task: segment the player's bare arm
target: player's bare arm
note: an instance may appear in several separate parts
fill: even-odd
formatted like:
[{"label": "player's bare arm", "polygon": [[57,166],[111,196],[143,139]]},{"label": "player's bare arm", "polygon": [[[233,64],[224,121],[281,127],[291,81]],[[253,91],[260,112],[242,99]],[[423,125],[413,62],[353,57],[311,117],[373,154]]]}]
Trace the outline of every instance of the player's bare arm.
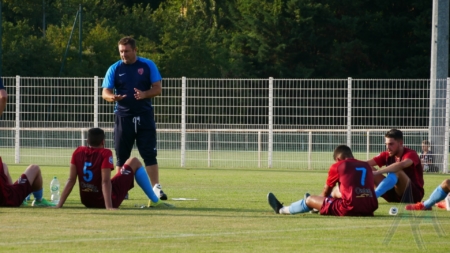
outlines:
[{"label": "player's bare arm", "polygon": [[377,164],[374,159],[371,159],[366,162],[372,167],[377,166]]},{"label": "player's bare arm", "polygon": [[75,184],[77,179],[77,175],[76,166],[72,164],[70,166],[70,172],[69,177],[67,181],[61,196],[59,202],[55,207],[56,208],[61,208],[67,199],[71,192]]},{"label": "player's bare arm", "polygon": [[135,93],[134,95],[137,100],[151,98],[155,97],[161,94],[162,92],[162,86],[161,81],[159,81],[154,83],[153,82],[151,89],[150,89],[146,91],[142,91],[138,89],[134,88]]},{"label": "player's bare arm", "polygon": [[113,208],[112,201],[112,196],[111,198],[112,193],[111,174],[111,169],[107,168],[105,168],[101,170],[102,172],[102,190],[105,203],[105,206],[107,210],[115,210],[115,208]]},{"label": "player's bare arm", "polygon": [[121,100],[127,96],[125,95],[118,95],[114,94],[112,89],[104,88],[102,91],[102,98],[107,101],[110,102],[120,101]]},{"label": "player's bare arm", "polygon": [[400,162],[394,163],[384,168],[373,172],[374,175],[377,175],[385,173],[391,172],[395,173],[401,171],[405,168],[406,168],[410,167],[413,163],[413,161],[409,159],[406,159]]},{"label": "player's bare arm", "polygon": [[6,107],[7,101],[7,93],[5,89],[0,89],[0,116],[1,116],[3,112]]},{"label": "player's bare arm", "polygon": [[11,185],[13,184],[13,182],[9,172],[8,166],[4,163],[2,163],[3,165],[4,174],[5,174],[8,180],[8,184]]},{"label": "player's bare arm", "polygon": [[325,197],[329,196],[331,193],[333,189],[333,188],[329,186],[326,183],[323,189],[322,194],[319,196]]}]

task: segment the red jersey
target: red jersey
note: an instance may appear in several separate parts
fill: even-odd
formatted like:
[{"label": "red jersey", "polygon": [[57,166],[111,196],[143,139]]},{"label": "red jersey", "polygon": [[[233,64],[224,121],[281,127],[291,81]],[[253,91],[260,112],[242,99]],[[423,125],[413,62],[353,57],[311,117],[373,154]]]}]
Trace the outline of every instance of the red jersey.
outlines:
[{"label": "red jersey", "polygon": [[332,188],[338,183],[342,198],[342,203],[338,208],[339,215],[373,215],[373,213],[378,207],[378,203],[374,189],[374,183],[372,169],[368,163],[354,159],[346,159],[335,163],[330,167],[326,184]]},{"label": "red jersey", "polygon": [[390,157],[387,151],[382,152],[377,156],[373,158],[379,167],[388,166],[394,163],[403,161],[409,159],[413,162],[412,166],[402,169],[409,178],[414,186],[417,187],[421,194],[420,200],[424,194],[423,184],[424,186],[423,171],[421,163],[418,155],[415,151],[408,148],[404,147],[404,151],[401,157],[397,158],[394,156]]},{"label": "red jersey", "polygon": [[102,178],[101,169],[114,169],[112,153],[111,150],[103,148],[94,148],[82,146],[76,149],[73,154],[71,160],[71,164],[75,165],[76,167],[79,183],[81,202],[87,207],[104,207],[104,199],[102,191]]}]

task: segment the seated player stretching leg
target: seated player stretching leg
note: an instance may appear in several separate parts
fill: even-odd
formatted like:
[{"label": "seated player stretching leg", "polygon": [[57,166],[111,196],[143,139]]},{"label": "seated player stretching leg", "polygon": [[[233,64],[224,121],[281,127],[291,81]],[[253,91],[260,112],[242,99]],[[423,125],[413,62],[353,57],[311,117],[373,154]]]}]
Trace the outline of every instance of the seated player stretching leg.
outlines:
[{"label": "seated player stretching leg", "polygon": [[[313,208],[319,210],[320,214],[324,215],[347,216],[373,216],[375,211],[378,207],[378,203],[375,195],[372,170],[368,163],[354,159],[351,149],[345,145],[340,145],[334,151],[333,157],[336,162],[329,168],[328,177],[321,196],[317,196],[305,194],[305,198],[293,203],[289,206],[283,206],[272,193],[268,193],[268,203],[277,214],[292,214],[308,212]],[[341,198],[327,197],[332,193],[333,189],[338,184]]]},{"label": "seated player stretching leg", "polygon": [[[429,198],[423,202],[419,202],[415,204],[405,205],[405,209],[410,211],[415,210],[432,210],[432,206],[442,200],[446,199],[447,196],[450,192],[450,179],[446,179],[438,186],[435,189],[431,194]],[[447,204],[447,210],[449,209]]]},{"label": "seated player stretching leg", "polygon": [[151,206],[160,206],[173,207],[173,206],[160,200],[153,191],[150,180],[145,169],[140,161],[136,158],[129,158],[113,178],[111,180],[111,172],[114,168],[112,154],[111,150],[104,148],[105,136],[104,131],[99,128],[91,128],[88,132],[88,141],[89,147],[78,147],[74,152],[72,156],[70,168],[70,175],[61,196],[60,201],[56,207],[61,208],[64,204],[72,190],[78,177],[79,183],[81,201],[86,207],[93,208],[105,208],[109,210],[116,210],[120,205],[124,199],[128,191],[133,188],[135,179],[150,200]]},{"label": "seated player stretching leg", "polygon": [[32,206],[43,207],[54,206],[54,204],[48,201],[43,198],[43,182],[39,166],[35,165],[29,165],[25,171],[13,185],[7,165],[0,159],[0,206],[5,207],[19,207],[24,201],[27,196],[31,193],[33,193],[35,199],[32,204]]},{"label": "seated player stretching leg", "polygon": [[[377,187],[375,191],[377,198],[381,196],[388,202],[393,202],[416,203],[422,200],[424,193],[423,185],[424,185],[422,166],[418,155],[415,151],[403,146],[403,134],[400,130],[392,129],[385,134],[385,144],[387,150],[382,152],[377,156],[367,162],[372,166],[378,165],[380,168],[384,166],[387,167],[377,170],[373,167],[374,182]],[[382,173],[387,173],[385,178]]]}]

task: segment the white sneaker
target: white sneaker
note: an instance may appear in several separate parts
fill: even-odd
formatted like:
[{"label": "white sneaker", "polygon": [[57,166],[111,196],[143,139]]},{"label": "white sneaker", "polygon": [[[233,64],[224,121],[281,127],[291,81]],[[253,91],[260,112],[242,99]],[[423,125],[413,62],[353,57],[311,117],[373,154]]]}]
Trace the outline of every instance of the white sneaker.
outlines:
[{"label": "white sneaker", "polygon": [[155,184],[155,187],[154,185],[153,190],[156,196],[158,196],[160,200],[166,200],[168,199],[166,194],[162,191],[162,188],[160,184]]},{"label": "white sneaker", "polygon": [[153,188],[153,190],[155,194],[155,195],[159,197],[160,196],[161,186],[160,184],[155,184]]}]

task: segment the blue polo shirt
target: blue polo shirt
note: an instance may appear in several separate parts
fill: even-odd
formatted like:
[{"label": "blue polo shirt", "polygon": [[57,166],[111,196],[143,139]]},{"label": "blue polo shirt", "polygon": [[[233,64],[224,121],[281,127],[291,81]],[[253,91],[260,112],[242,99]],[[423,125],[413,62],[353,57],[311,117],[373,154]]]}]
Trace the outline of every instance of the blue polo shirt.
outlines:
[{"label": "blue polo shirt", "polygon": [[0,77],[0,89],[5,89],[2,82],[2,80]]},{"label": "blue polo shirt", "polygon": [[153,112],[153,109],[151,99],[146,99],[136,100],[134,96],[135,93],[134,88],[144,91],[150,90],[153,83],[163,80],[156,65],[153,61],[138,56],[136,62],[132,64],[124,64],[122,59],[115,63],[108,69],[102,84],[102,88],[114,89],[114,94],[123,95],[128,95],[122,100],[116,102],[115,113],[120,116],[137,116],[149,112]]}]

